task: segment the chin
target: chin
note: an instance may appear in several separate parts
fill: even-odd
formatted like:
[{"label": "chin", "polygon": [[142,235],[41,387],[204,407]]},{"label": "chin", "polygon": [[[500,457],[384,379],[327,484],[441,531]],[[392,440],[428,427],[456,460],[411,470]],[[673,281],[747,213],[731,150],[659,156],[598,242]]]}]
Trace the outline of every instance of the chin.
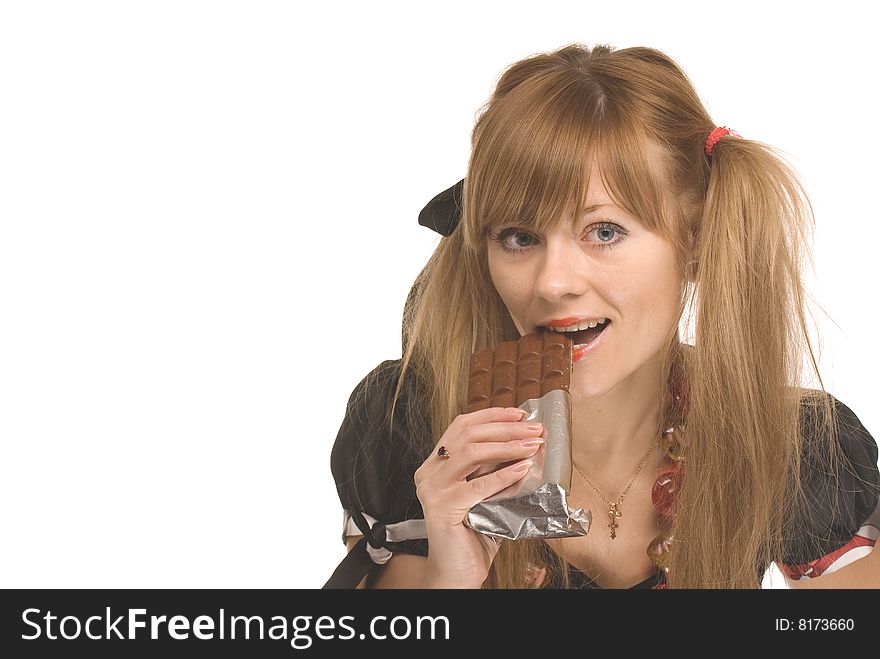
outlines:
[{"label": "chin", "polygon": [[[608,392],[609,388],[604,380],[605,379],[592,377],[589,373],[585,374],[581,374],[573,373],[570,386],[570,393],[572,400],[584,400],[601,396]],[[586,375],[586,377],[579,377],[579,375]]]}]

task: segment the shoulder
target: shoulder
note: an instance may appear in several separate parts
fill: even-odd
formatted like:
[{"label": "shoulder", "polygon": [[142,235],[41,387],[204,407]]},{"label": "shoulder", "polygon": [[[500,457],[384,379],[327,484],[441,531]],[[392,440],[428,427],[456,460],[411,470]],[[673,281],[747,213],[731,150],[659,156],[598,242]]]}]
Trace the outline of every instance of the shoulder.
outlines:
[{"label": "shoulder", "polygon": [[[828,427],[823,424],[822,392],[808,390],[806,395],[801,398],[801,406],[799,415],[803,464],[802,475],[815,487],[829,483],[834,475],[847,490],[859,495],[865,506],[872,508],[876,505],[880,488],[880,473],[878,469],[878,446],[873,436],[850,407],[832,395],[826,394],[834,409],[833,436],[828,437]],[[839,449],[839,462],[833,459],[830,450],[833,442]]]},{"label": "shoulder", "polygon": [[392,415],[392,405],[401,370],[401,360],[386,360],[370,371],[355,387],[351,394],[331,452],[331,470],[343,508],[355,520],[371,519],[384,525],[424,518],[416,495],[413,474],[424,458],[420,454],[421,447],[430,444],[430,424],[426,414],[420,412],[424,388],[412,377],[405,377]]},{"label": "shoulder", "polygon": [[401,371],[401,360],[386,360],[370,371],[355,387],[350,395],[331,455],[331,469],[335,475],[345,476],[354,463],[368,461],[379,466],[388,466],[388,458],[397,458],[397,462],[392,461],[391,468],[408,457],[414,460],[417,448],[425,438],[429,427],[427,416],[418,412],[423,408],[424,389],[415,378],[408,376],[403,380],[395,403],[394,399]]},{"label": "shoulder", "polygon": [[[802,453],[801,462],[801,480],[805,497],[803,508],[788,520],[789,526],[785,538],[785,564],[805,564],[833,554],[859,538],[864,532],[876,539],[876,512],[880,498],[880,471],[878,467],[878,448],[875,439],[850,407],[828,393],[835,412],[832,437],[828,436],[827,426],[823,426],[822,391],[807,390],[801,399],[800,424]],[[830,450],[834,441],[839,449],[835,457]]]}]

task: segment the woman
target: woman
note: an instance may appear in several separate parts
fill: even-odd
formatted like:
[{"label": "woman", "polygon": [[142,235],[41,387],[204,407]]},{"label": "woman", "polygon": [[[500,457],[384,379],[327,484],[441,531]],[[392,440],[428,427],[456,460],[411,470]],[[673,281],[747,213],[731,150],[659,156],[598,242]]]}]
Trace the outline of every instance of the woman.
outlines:
[{"label": "woman", "polygon": [[[331,466],[346,513],[344,537],[351,551],[325,587],[610,587],[757,588],[771,562],[779,564],[791,585],[880,588],[880,552],[873,551],[878,523],[877,445],[852,411],[824,391],[807,330],[801,269],[813,220],[809,203],[794,174],[769,147],[715,126],[683,71],[663,53],[649,48],[586,48],[577,44],[519,61],[506,70],[475,125],[467,179],[434,198],[419,220],[445,236],[415,283],[404,311],[402,360],[384,361],[356,387],[334,447]],[[530,428],[518,409],[491,408],[464,415],[470,353],[531,332],[584,328],[590,321],[606,326],[593,344],[576,332],[571,384],[573,480],[568,504],[593,512],[594,526],[585,537],[496,542],[462,524],[470,507],[521,479],[541,446],[542,428]],[[801,387],[802,365],[807,355],[822,391]],[[678,329],[683,319],[695,323],[694,347],[681,344]],[[510,467],[474,477],[481,465],[511,461]]]}]

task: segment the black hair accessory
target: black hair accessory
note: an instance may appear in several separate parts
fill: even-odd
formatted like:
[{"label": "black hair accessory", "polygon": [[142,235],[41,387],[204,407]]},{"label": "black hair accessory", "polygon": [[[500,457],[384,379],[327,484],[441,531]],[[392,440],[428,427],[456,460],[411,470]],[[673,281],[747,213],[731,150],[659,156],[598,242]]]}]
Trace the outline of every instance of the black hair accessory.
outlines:
[{"label": "black hair accessory", "polygon": [[431,229],[444,236],[450,236],[458,225],[460,221],[463,195],[464,178],[454,185],[435,196],[422,210],[419,214],[418,219],[419,224]]}]

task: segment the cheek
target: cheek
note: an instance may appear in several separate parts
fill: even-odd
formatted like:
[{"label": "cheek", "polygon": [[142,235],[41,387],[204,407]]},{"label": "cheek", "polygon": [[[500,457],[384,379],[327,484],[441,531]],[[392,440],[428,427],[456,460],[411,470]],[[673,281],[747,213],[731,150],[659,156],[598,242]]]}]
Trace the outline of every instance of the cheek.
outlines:
[{"label": "cheek", "polygon": [[489,263],[489,272],[492,283],[502,302],[505,306],[520,334],[524,334],[523,326],[520,321],[522,315],[528,307],[528,294],[523,282],[513,273],[502,268],[493,267],[491,257]]},{"label": "cheek", "polygon": [[518,286],[515,274],[508,269],[499,267],[495,264],[490,252],[488,263],[489,274],[493,285],[504,303],[509,307],[516,304]]},{"label": "cheek", "polygon": [[637,321],[646,315],[659,314],[665,319],[666,315],[675,311],[667,311],[671,306],[677,307],[680,286],[679,277],[673,255],[661,245],[646,246],[625,263],[621,263],[613,275],[603,283],[608,285],[603,290],[607,293],[609,301],[620,308],[624,315],[630,315],[631,319]]},{"label": "cheek", "polygon": [[664,258],[654,260],[646,269],[641,271],[640,280],[637,286],[639,292],[640,304],[646,315],[654,318],[652,325],[659,331],[669,323],[677,322],[679,299],[682,284],[674,260]]}]

